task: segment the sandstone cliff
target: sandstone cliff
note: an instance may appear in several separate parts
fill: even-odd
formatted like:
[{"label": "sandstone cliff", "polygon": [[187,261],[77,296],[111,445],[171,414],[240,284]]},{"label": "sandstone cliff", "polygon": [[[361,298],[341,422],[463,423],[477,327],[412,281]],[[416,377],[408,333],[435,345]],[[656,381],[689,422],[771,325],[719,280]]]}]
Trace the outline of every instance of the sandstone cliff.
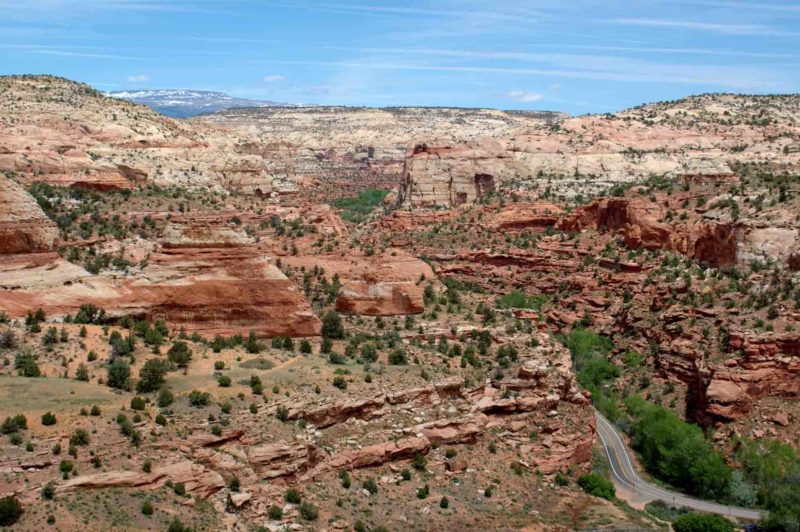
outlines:
[{"label": "sandstone cliff", "polygon": [[19,184],[6,177],[0,177],[0,255],[8,254],[41,252],[52,251],[58,235],[58,229],[54,223],[48,219],[33,197],[28,194]]}]

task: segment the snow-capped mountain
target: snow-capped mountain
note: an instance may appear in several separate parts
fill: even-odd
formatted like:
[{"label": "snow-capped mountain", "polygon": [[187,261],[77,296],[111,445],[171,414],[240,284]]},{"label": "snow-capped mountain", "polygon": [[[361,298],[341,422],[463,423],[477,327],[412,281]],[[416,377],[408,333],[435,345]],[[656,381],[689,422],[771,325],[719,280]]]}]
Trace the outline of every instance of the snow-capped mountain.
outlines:
[{"label": "snow-capped mountain", "polygon": [[192,90],[179,90],[164,89],[160,90],[108,91],[106,95],[116,98],[128,100],[136,103],[146,105],[167,116],[178,118],[185,118],[232,108],[277,106],[286,105],[277,102],[254,100],[233,97],[223,92]]}]

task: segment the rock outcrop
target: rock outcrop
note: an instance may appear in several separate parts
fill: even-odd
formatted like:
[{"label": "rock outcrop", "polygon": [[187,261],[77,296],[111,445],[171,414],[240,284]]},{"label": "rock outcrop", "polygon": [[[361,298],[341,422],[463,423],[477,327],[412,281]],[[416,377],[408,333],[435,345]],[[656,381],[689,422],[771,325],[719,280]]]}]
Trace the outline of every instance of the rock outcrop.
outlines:
[{"label": "rock outcrop", "polygon": [[340,283],[335,302],[335,310],[347,314],[374,316],[392,316],[418,314],[424,311],[423,291],[424,287],[419,279],[434,279],[434,273],[427,263],[400,249],[390,248],[380,255],[370,256],[354,256],[348,259],[330,256],[290,256],[282,258],[282,262],[293,267],[308,268],[319,267],[323,269],[328,282],[333,282],[334,274]]},{"label": "rock outcrop", "polygon": [[700,262],[714,266],[735,265],[737,258],[737,242],[735,228],[732,223],[718,221],[699,219],[678,223],[665,222],[666,212],[661,205],[643,198],[602,198],[578,209],[558,222],[558,227],[567,231],[580,231],[588,229],[617,232],[623,237],[625,245],[632,249],[669,249],[686,255]]},{"label": "rock outcrop", "polygon": [[554,227],[563,215],[563,208],[552,203],[542,201],[530,203],[525,202],[513,203],[503,208],[494,218],[491,223],[494,227],[504,230],[522,230],[526,229],[543,230],[549,227]]},{"label": "rock outcrop", "polygon": [[778,397],[795,398],[800,397],[800,335],[792,333],[756,335],[733,333],[730,340],[731,348],[741,351],[742,356],[710,368],[710,378],[705,394],[706,412],[712,416],[728,420],[739,419],[748,413],[754,401],[766,397]]},{"label": "rock outcrop", "polygon": [[423,290],[421,286],[409,281],[405,282],[382,282],[376,281],[349,281],[342,286],[337,296],[335,308],[340,313],[373,316],[389,316],[418,314],[424,312]]},{"label": "rock outcrop", "polygon": [[194,495],[202,499],[207,498],[225,487],[225,483],[221,475],[191,461],[185,460],[155,470],[151,473],[127,471],[115,471],[79,476],[69,480],[58,487],[58,493],[72,491],[80,488],[85,489],[112,488],[118,487],[144,489],[156,489],[162,486],[169,480],[174,484],[184,484],[187,493]]},{"label": "rock outcrop", "polygon": [[[73,314],[84,304],[93,304],[114,316],[133,315],[165,320],[175,330],[183,329],[190,334],[195,332],[209,338],[218,335],[248,334],[251,330],[262,337],[285,336],[319,336],[321,324],[300,289],[253,246],[234,245],[240,236],[214,231],[207,247],[180,247],[184,242],[195,246],[206,245],[195,240],[177,239],[170,241],[179,247],[168,247],[153,255],[141,271],[122,280],[103,274],[91,277],[83,268],[69,267],[58,257],[52,256],[38,269],[31,269],[32,259],[25,259],[20,266],[28,273],[20,282],[27,283],[0,297],[0,309],[13,317],[20,317],[40,307],[53,317]],[[182,234],[207,235],[205,230],[184,229]],[[9,274],[16,269],[14,260],[0,266],[0,272],[9,267]],[[40,270],[43,278],[37,280],[31,273]],[[67,278],[54,274],[51,269],[55,272],[63,270]]]},{"label": "rock outcrop", "polygon": [[414,143],[407,151],[403,176],[403,187],[400,200],[404,204],[414,208],[427,207],[454,207],[475,202],[493,193],[501,181],[509,180],[518,174],[512,160],[500,142],[490,139],[482,139],[460,145],[451,141],[437,140]]},{"label": "rock outcrop", "polygon": [[19,184],[6,177],[0,177],[0,255],[27,253],[47,252],[53,250],[55,241],[58,237],[58,228],[45,214],[32,196],[25,191]]}]

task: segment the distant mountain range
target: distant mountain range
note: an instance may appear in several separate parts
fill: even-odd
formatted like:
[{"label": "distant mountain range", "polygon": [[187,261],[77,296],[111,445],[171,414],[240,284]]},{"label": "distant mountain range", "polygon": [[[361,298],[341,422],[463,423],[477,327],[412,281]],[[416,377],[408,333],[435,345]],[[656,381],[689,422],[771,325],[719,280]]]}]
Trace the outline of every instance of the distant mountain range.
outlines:
[{"label": "distant mountain range", "polygon": [[104,94],[112,97],[127,100],[148,106],[160,113],[175,118],[185,118],[232,108],[243,108],[281,106],[288,105],[277,102],[236,98],[222,92],[213,91],[161,89],[163,90],[113,91]]}]

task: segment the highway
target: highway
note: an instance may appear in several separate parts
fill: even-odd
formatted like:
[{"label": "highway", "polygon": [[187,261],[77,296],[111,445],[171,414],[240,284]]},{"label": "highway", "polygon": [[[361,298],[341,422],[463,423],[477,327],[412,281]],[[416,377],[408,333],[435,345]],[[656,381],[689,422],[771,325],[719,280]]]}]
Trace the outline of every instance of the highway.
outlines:
[{"label": "highway", "polygon": [[761,513],[756,510],[724,505],[692,498],[680,493],[667,490],[646,481],[641,478],[637,472],[625,443],[613,425],[603,416],[595,410],[597,421],[597,432],[610,464],[613,480],[618,489],[630,497],[632,502],[643,504],[656,500],[660,500],[676,507],[687,507],[702,512],[753,521],[761,520]]}]

